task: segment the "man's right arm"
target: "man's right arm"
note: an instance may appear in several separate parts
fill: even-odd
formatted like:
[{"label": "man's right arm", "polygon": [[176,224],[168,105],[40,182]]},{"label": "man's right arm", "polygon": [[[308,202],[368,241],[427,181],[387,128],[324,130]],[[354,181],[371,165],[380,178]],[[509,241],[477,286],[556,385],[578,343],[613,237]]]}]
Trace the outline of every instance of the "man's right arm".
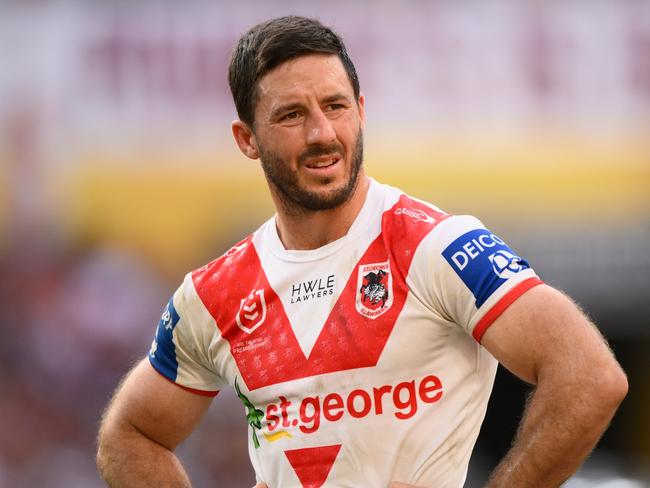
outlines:
[{"label": "man's right arm", "polygon": [[212,398],[189,392],[170,382],[153,369],[148,360],[144,358],[126,377],[112,399],[103,417],[98,438],[97,466],[102,477],[112,488],[129,487],[191,487],[190,480],[173,450],[192,432],[210,405]]}]

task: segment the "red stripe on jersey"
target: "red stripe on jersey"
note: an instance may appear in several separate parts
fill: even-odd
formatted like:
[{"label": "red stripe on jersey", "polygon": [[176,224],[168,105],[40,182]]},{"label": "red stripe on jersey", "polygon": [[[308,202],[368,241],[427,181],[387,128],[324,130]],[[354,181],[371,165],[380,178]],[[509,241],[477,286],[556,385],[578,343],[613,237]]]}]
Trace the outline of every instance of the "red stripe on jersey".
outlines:
[{"label": "red stripe on jersey", "polygon": [[535,286],[544,283],[538,277],[532,277],[521,282],[503,296],[477,323],[473,331],[473,336],[479,344],[485,332],[500,315],[519,297],[524,293]]},{"label": "red stripe on jersey", "polygon": [[325,482],[340,450],[341,444],[325,446],[288,450],[284,451],[286,456],[294,470],[303,488],[320,488]]},{"label": "red stripe on jersey", "polygon": [[[342,293],[326,320],[319,336],[308,358],[303,354],[280,299],[269,283],[250,237],[217,260],[192,273],[196,291],[209,312],[215,319],[222,336],[229,342],[231,352],[249,391],[270,385],[331,372],[375,366],[404,305],[408,291],[405,281],[416,249],[424,237],[441,221],[449,216],[402,195],[398,202],[382,215],[382,232],[369,246],[362,257],[352,270]],[[358,313],[356,306],[359,272],[361,265],[390,262],[392,277],[392,305],[383,313],[373,319]],[[237,322],[240,312],[250,323],[247,331],[240,327]]]}]

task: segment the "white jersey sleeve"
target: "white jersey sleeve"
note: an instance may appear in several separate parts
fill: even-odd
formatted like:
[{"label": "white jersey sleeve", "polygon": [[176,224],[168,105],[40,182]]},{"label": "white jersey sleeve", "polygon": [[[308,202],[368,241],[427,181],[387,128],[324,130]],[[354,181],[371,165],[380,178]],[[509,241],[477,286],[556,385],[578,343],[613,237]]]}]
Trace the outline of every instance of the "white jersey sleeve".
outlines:
[{"label": "white jersey sleeve", "polygon": [[[480,342],[485,331],[504,310],[526,291],[542,282],[527,262],[516,254],[502,239],[485,228],[479,220],[471,216],[452,216],[439,224],[427,238],[419,257],[426,262],[417,267],[417,281],[421,284],[418,288],[427,290],[424,297],[429,306],[444,318],[458,325]],[[423,274],[424,269],[434,272]]]},{"label": "white jersey sleeve", "polygon": [[215,396],[225,383],[215,372],[210,359],[210,347],[218,338],[218,331],[212,319],[208,314],[196,293],[191,275],[189,273],[169,301],[158,324],[154,340],[148,355],[150,363],[162,375],[179,386],[192,392],[209,396]]}]

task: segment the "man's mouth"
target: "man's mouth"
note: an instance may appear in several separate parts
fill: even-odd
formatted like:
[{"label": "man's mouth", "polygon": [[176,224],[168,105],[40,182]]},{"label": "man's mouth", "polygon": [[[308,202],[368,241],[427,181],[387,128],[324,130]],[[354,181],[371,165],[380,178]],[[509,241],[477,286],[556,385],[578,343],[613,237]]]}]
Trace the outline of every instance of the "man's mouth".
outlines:
[{"label": "man's mouth", "polygon": [[315,161],[311,161],[305,165],[308,166],[306,167],[313,169],[325,168],[331,166],[335,164],[339,161],[339,158],[326,158],[328,159],[323,159]]},{"label": "man's mouth", "polygon": [[313,158],[309,158],[305,163],[305,167],[312,169],[318,169],[327,168],[336,164],[340,159],[339,155],[324,155],[319,157]]}]

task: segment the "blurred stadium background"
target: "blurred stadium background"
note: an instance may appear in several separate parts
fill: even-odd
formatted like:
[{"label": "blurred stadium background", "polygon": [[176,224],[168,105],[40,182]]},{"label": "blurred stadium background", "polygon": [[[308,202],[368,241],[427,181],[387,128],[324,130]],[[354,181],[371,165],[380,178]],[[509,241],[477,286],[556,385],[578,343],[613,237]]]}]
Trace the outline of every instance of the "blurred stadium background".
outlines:
[{"label": "blurred stadium background", "polygon": [[[366,167],[370,174],[454,213],[474,213],[529,260],[546,281],[572,294],[600,325],[630,377],[631,391],[597,451],[566,487],[650,487],[650,2],[644,0],[502,1],[364,1],[156,2],[14,1],[0,2],[0,487],[102,487],[94,468],[94,437],[103,407],[123,373],[147,352],[159,314],[184,273],[216,257],[272,214],[260,167],[238,154],[228,127],[235,116],[225,77],[228,56],[237,37],[257,21],[289,13],[316,16],[339,31],[348,43],[367,100]],[[179,451],[197,486],[249,487],[255,481],[247,460],[244,408],[232,392],[221,392],[202,426]],[[501,370],[466,486],[479,486],[507,448],[521,413],[527,388]]]}]

